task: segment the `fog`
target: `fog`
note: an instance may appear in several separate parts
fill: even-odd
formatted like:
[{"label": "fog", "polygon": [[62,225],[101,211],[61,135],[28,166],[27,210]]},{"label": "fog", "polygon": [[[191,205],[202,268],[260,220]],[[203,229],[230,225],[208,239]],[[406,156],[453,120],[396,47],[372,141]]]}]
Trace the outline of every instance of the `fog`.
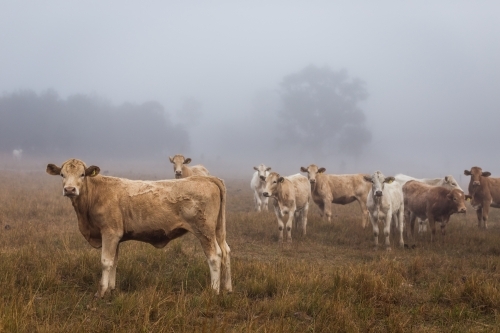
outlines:
[{"label": "fog", "polygon": [[[168,141],[150,151],[129,149],[126,142],[116,141],[116,151],[131,152],[115,157],[146,160],[144,155],[135,155],[137,151],[148,152],[172,173],[167,157],[179,153],[192,158],[193,164],[202,163],[215,174],[251,177],[254,165],[265,163],[281,174],[297,173],[300,167],[315,163],[334,173],[372,172],[378,169],[386,174],[403,173],[418,177],[435,177],[451,174],[464,183],[463,170],[476,165],[500,176],[499,158],[495,148],[499,140],[500,60],[500,3],[496,1],[451,1],[394,1],[259,1],[240,3],[227,1],[207,2],[132,1],[38,2],[21,1],[0,3],[0,89],[4,102],[16,94],[30,92],[39,97],[51,92],[62,105],[78,95],[93,100],[104,100],[109,110],[120,111],[126,104],[138,112],[153,102],[166,118],[165,127],[171,133],[161,138]],[[363,116],[360,125],[369,135],[357,153],[335,147],[335,137],[319,151],[314,149],[314,138],[306,144],[288,144],[283,129],[283,83],[286,77],[300,72],[309,66],[347,72],[349,81],[360,79],[368,96],[355,104]],[[75,153],[63,150],[59,158],[82,157],[89,164],[105,161],[98,142],[84,151],[74,142]],[[21,142],[12,142],[10,147],[4,133],[2,149],[6,152],[21,148],[25,155],[49,154],[50,149],[23,147]],[[64,133],[70,139],[74,130],[82,133],[93,126],[92,121],[68,121]],[[5,118],[0,120],[15,132],[29,132],[21,123]],[[50,125],[56,120],[37,121],[40,131],[59,131]],[[99,136],[97,140],[110,150],[111,126],[107,135]],[[122,124],[132,133],[140,120]],[[89,111],[98,126],[101,117]],[[135,135],[145,138],[146,130]],[[289,134],[292,143],[298,136]],[[57,140],[66,140],[60,132]],[[85,109],[75,113],[85,115]]]}]

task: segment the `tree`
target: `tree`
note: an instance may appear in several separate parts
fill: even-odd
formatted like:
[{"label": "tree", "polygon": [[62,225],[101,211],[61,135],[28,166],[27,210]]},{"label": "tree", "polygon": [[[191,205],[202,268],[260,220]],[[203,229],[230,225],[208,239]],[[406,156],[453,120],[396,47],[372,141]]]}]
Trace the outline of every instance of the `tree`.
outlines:
[{"label": "tree", "polygon": [[365,115],[357,105],[368,97],[364,82],[359,79],[350,79],[346,70],[334,71],[327,67],[318,67],[311,65],[298,72],[284,77],[280,91],[282,106],[278,113],[280,133],[279,143],[284,144],[289,144],[310,152],[314,155],[328,153],[336,151],[349,155],[359,155],[363,147],[371,141],[371,133],[365,126]]}]

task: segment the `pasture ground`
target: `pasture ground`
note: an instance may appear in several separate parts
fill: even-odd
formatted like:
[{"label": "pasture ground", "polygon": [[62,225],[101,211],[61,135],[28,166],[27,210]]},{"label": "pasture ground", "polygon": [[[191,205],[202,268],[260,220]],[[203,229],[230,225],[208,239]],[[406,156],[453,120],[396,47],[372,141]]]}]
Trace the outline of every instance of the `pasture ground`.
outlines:
[{"label": "pasture ground", "polygon": [[[445,239],[438,233],[436,242],[431,243],[429,233],[416,238],[414,249],[373,250],[371,226],[361,228],[359,207],[356,203],[345,206],[334,205],[334,223],[329,224],[320,218],[317,207],[311,203],[306,237],[294,232],[293,244],[277,245],[277,222],[273,213],[257,213],[253,211],[253,201],[248,179],[225,179],[228,190],[227,225],[228,242],[232,250],[233,293],[216,296],[210,291],[208,265],[196,239],[190,234],[176,240],[160,250],[140,242],[126,242],[121,244],[117,274],[118,292],[96,303],[95,311],[87,307],[95,292],[100,275],[100,250],[92,249],[78,231],[76,216],[69,199],[63,197],[60,179],[48,175],[42,170],[3,170],[0,175],[0,332],[308,332],[500,332],[500,210],[492,209],[488,231],[478,230],[475,213],[469,205],[467,216],[452,216]],[[155,175],[120,174],[131,178],[158,179]]]}]

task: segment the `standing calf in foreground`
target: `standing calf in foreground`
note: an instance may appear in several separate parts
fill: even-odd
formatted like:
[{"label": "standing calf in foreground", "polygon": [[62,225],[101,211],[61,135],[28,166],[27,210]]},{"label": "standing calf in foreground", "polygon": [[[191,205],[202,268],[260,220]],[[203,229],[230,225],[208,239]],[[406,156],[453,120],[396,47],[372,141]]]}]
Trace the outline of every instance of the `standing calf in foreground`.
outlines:
[{"label": "standing calf in foreground", "polygon": [[463,191],[456,189],[451,190],[440,186],[433,186],[412,180],[407,182],[403,187],[405,215],[406,221],[410,227],[412,237],[413,237],[415,220],[417,217],[423,220],[428,219],[432,231],[431,242],[435,236],[436,230],[435,222],[441,222],[441,230],[443,237],[445,234],[445,229],[451,215],[455,213],[466,213],[465,198]]},{"label": "standing calf in foreground", "polygon": [[470,171],[465,169],[464,174],[467,176],[471,176],[470,182],[468,188],[469,196],[471,196],[471,205],[476,211],[478,222],[478,227],[481,228],[487,229],[487,224],[490,206],[496,208],[500,208],[500,178],[496,178],[490,177],[491,173],[489,172],[483,172],[480,167],[472,167]]},{"label": "standing calf in foreground", "polygon": [[189,231],[197,237],[206,256],[210,271],[211,287],[219,294],[220,283],[226,291],[232,291],[230,269],[230,249],[226,241],[225,213],[226,197],[226,189],[223,181],[215,177],[192,177],[180,180],[138,181],[99,175],[100,169],[96,166],[86,167],[85,163],[76,159],[69,159],[60,167],[48,163],[46,171],[51,175],[62,176],[63,194],[70,199],[77,215],[80,232],[94,248],[102,248],[101,257],[102,275],[96,297],[103,297],[108,289],[115,290],[119,243],[128,240],[136,240],[149,243],[158,248],[162,248],[172,240],[183,235]]},{"label": "standing calf in foreground", "polygon": [[394,177],[385,177],[380,171],[376,171],[372,176],[364,176],[365,181],[372,184],[367,200],[367,205],[373,229],[374,236],[375,250],[378,246],[378,241],[379,229],[378,222],[381,218],[384,222],[384,232],[386,249],[390,251],[390,232],[391,220],[393,220],[397,226],[400,237],[399,244],[402,248],[404,245],[403,235],[404,217],[404,204],[402,188],[400,184],[394,181]]},{"label": "standing calf in foreground", "polygon": [[190,167],[186,165],[191,162],[191,158],[186,158],[182,155],[178,155],[180,154],[168,158],[173,165],[176,180],[177,179],[186,178],[190,176],[196,175],[203,176],[209,176],[209,171],[202,165],[197,165]]},{"label": "standing calf in foreground", "polygon": [[357,201],[359,204],[362,212],[361,225],[365,229],[368,218],[368,211],[366,205],[368,193],[370,189],[370,185],[365,182],[362,174],[345,174],[339,175],[329,174],[325,174],[326,168],[318,168],[318,166],[311,164],[306,168],[301,166],[300,171],[308,174],[308,178],[311,185],[311,189],[313,201],[319,206],[322,216],[326,216],[327,221],[331,223],[332,211],[332,203],[344,205]]},{"label": "standing calf in foreground", "polygon": [[296,228],[299,220],[303,235],[306,235],[307,216],[311,194],[310,186],[307,178],[299,174],[286,177],[281,177],[277,172],[271,172],[267,177],[264,192],[264,196],[274,198],[273,204],[279,227],[279,241],[283,243],[283,230],[285,225],[281,219],[288,213],[288,219],[286,223],[286,227],[288,238],[288,242],[292,241],[291,235],[292,223],[295,217]]},{"label": "standing calf in foreground", "polygon": [[258,165],[260,166],[255,167],[254,165],[254,170],[256,170],[253,175],[250,185],[251,188],[254,192],[254,198],[255,208],[258,212],[263,211],[268,211],[268,198],[263,195],[265,184],[266,177],[269,175],[269,170],[271,170],[271,167],[268,167],[263,164]]}]

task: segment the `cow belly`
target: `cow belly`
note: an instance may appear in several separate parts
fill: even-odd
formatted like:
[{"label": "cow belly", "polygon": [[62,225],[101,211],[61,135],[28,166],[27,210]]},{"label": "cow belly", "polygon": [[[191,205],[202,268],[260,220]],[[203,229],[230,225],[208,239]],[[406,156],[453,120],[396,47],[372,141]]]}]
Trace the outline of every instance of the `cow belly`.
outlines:
[{"label": "cow belly", "polygon": [[150,244],[158,248],[162,248],[167,245],[170,241],[183,235],[188,231],[182,228],[174,229],[167,233],[162,229],[148,231],[138,232],[131,231],[124,234],[121,241],[133,240],[145,242]]},{"label": "cow belly", "polygon": [[332,203],[344,205],[347,204],[354,202],[356,199],[355,197],[349,196],[343,196],[339,197],[336,197],[332,202]]}]

